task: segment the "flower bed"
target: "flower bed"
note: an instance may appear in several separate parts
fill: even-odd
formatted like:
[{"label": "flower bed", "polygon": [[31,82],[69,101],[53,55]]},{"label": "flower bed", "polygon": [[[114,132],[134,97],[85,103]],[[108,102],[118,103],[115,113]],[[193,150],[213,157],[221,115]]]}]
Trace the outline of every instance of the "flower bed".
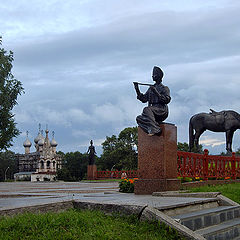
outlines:
[{"label": "flower bed", "polygon": [[134,191],[134,181],[138,178],[131,179],[125,178],[121,180],[119,184],[119,190],[120,192],[129,193],[133,193]]}]

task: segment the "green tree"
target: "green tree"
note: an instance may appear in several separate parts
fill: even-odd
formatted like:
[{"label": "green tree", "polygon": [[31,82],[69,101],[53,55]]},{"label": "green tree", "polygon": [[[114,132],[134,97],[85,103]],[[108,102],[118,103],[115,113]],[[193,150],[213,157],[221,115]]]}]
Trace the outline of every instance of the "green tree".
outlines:
[{"label": "green tree", "polygon": [[[11,71],[13,66],[12,63],[14,59],[13,57],[13,53],[11,50],[9,53],[2,48],[0,48],[0,151],[5,150],[11,146],[12,146],[12,139],[20,134],[19,130],[16,127],[14,116],[12,112],[13,108],[17,103],[17,98],[23,91],[22,83],[15,79]],[[0,36],[0,45],[2,44],[2,40]]]},{"label": "green tree", "polygon": [[235,153],[237,154],[235,155],[240,155],[240,149],[239,147]]},{"label": "green tree", "polygon": [[57,178],[60,180],[69,181],[79,181],[83,179],[87,173],[88,157],[89,156],[85,153],[83,154],[77,151],[75,152],[69,152],[63,155],[63,153],[61,153],[63,158],[63,165],[61,170],[58,170],[57,174]]},{"label": "green tree", "polygon": [[105,141],[102,143],[103,149],[103,153],[97,162],[97,165],[99,169],[106,170],[111,170],[112,168],[120,170],[127,170],[136,169],[137,167],[137,146],[138,132],[137,127],[128,127],[121,131],[118,136],[113,135],[110,137],[107,136]]},{"label": "green tree", "polygon": [[[185,143],[178,142],[177,147],[178,151],[190,152],[189,151],[189,147],[188,143],[184,142]],[[199,148],[199,149],[198,151],[195,145],[193,149],[192,152],[197,153],[201,153],[201,155],[204,151],[203,152],[203,147],[200,143]]]},{"label": "green tree", "polygon": [[4,152],[0,152],[0,181],[4,181],[5,179],[5,172],[6,174],[6,179],[13,179],[14,177],[14,173],[18,172],[18,163],[15,156],[15,153],[10,151],[6,151]]}]

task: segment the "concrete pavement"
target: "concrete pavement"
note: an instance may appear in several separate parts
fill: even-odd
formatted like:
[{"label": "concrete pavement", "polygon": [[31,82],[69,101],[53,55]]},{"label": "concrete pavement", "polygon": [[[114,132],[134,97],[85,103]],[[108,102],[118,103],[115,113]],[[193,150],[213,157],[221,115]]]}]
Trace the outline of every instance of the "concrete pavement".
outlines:
[{"label": "concrete pavement", "polygon": [[73,200],[97,203],[109,203],[127,205],[132,205],[143,206],[147,205],[155,208],[162,209],[177,205],[181,205],[203,201],[209,200],[210,198],[179,197],[163,197],[147,195],[136,195],[132,193],[120,193],[118,190],[118,182],[0,182],[0,210],[16,208],[51,203],[61,202],[69,200]]}]

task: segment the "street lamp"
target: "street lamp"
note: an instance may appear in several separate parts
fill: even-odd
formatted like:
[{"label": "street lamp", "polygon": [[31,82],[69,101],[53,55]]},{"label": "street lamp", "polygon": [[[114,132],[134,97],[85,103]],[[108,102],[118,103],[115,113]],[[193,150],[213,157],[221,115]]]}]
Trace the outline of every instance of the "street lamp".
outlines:
[{"label": "street lamp", "polygon": [[114,164],[111,169],[111,178],[113,178],[114,173],[112,173],[113,169],[114,168],[116,164]]},{"label": "street lamp", "polygon": [[7,171],[9,168],[8,166],[7,169],[5,171],[5,182],[7,179],[7,175],[6,177]]},{"label": "street lamp", "polygon": [[114,168],[116,164],[114,164],[111,169],[111,171],[113,171],[113,167]]}]

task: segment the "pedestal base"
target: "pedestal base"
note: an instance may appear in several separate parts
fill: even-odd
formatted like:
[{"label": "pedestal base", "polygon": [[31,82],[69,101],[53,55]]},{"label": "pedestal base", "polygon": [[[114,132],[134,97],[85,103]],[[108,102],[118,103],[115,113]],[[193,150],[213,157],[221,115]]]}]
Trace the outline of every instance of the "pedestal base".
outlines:
[{"label": "pedestal base", "polygon": [[177,179],[177,129],[175,125],[166,123],[162,123],[160,126],[162,130],[161,136],[150,136],[144,132],[141,128],[138,128],[138,163],[139,179],[135,183],[135,194],[151,194],[157,191],[163,191],[180,190],[180,180]]},{"label": "pedestal base", "polygon": [[88,165],[87,175],[87,179],[90,180],[95,180],[97,177],[97,166],[95,165]]},{"label": "pedestal base", "polygon": [[138,179],[140,180],[135,180],[134,193],[140,195],[148,194],[152,194],[154,192],[173,191],[181,189],[180,188],[181,181],[178,179]]}]

